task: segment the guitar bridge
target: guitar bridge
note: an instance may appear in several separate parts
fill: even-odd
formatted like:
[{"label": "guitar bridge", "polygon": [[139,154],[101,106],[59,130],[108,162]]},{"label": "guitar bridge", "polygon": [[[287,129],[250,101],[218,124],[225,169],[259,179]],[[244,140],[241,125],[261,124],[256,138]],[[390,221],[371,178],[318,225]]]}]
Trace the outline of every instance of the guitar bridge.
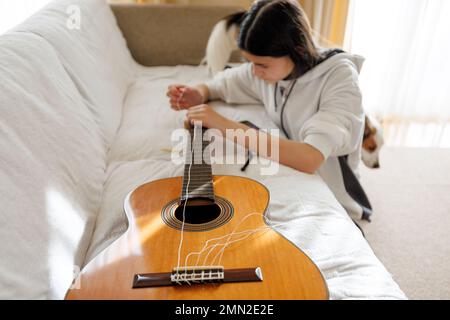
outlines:
[{"label": "guitar bridge", "polygon": [[210,267],[190,267],[174,268],[170,277],[173,284],[184,285],[186,284],[189,285],[197,283],[219,283],[223,281],[225,277],[224,274],[224,267],[218,266],[212,266]]},{"label": "guitar bridge", "polygon": [[198,267],[190,267],[174,268],[171,273],[162,273],[140,274],[134,275],[133,288],[142,288],[168,286],[199,285],[206,284],[219,283],[248,282],[254,282],[263,281],[263,278],[261,268],[239,269],[234,269],[226,270],[221,266],[202,266]]}]

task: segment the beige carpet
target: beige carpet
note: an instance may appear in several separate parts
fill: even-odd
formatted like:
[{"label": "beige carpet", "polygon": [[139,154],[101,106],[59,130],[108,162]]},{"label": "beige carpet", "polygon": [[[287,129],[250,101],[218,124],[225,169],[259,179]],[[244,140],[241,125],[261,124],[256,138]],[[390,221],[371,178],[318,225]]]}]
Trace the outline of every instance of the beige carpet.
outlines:
[{"label": "beige carpet", "polygon": [[381,152],[381,169],[376,170],[368,169],[363,166],[361,170],[362,182],[367,192],[375,211],[372,223],[360,223],[372,248],[377,256],[383,263],[405,293],[411,299],[450,299],[450,149],[423,149],[385,148]]}]

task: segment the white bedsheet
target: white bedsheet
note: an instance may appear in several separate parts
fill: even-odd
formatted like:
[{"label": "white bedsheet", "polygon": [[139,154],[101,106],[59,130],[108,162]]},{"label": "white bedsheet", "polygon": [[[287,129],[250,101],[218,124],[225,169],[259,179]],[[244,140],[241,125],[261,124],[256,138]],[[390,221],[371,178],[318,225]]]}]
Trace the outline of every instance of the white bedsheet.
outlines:
[{"label": "white bedsheet", "polygon": [[[239,170],[240,166],[223,166],[213,166],[213,174],[242,175],[262,182],[271,192],[270,212],[269,217],[275,223],[290,222],[277,229],[285,236],[305,252],[318,266],[326,279],[331,299],[406,299],[404,294],[375,255],[366,241],[320,177],[307,175],[282,166],[276,176],[261,176],[259,165],[251,165],[244,174]],[[174,83],[195,84],[207,79],[206,69],[202,67],[167,67],[139,68],[136,81],[129,89],[124,108],[122,122],[109,154],[108,176],[103,195],[103,204],[97,220],[96,227],[87,257],[86,263],[126,231],[127,224],[123,207],[123,201],[128,193],[143,183],[158,179],[182,175],[183,165],[174,165],[171,161],[171,155],[164,149],[173,147],[170,138],[173,130],[182,127],[185,112],[176,112],[170,109],[166,95],[167,86]],[[262,106],[228,106],[217,102],[213,105],[223,114],[236,120],[248,120],[263,128],[275,128],[274,124],[268,119]]]}]

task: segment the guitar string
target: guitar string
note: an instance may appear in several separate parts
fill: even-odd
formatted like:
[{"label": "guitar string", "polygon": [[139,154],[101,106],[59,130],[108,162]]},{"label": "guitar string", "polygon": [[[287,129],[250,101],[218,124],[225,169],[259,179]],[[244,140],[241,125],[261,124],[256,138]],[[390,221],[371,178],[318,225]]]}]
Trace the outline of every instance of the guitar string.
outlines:
[{"label": "guitar string", "polygon": [[[289,225],[292,223],[290,222],[286,222],[275,224],[273,224],[273,221],[269,218],[265,217],[267,222],[272,224],[267,226],[251,230],[251,229],[245,232],[251,232],[250,233],[250,234],[243,238],[231,241],[226,241],[228,242],[223,245],[224,246],[216,255],[212,261],[212,265],[220,253],[220,258],[218,262],[218,265],[220,265],[221,260],[223,256],[225,249],[231,245],[232,244],[246,239],[253,234],[259,231],[263,231],[263,230],[275,228],[280,226]],[[213,247],[217,246],[223,244],[215,244],[217,245],[213,245]],[[208,254],[209,255],[214,248],[212,248]],[[260,215],[264,217],[261,213],[256,215]],[[244,232],[240,232],[236,234],[244,233]],[[208,260],[207,259],[206,257],[204,261]]]},{"label": "guitar string", "polygon": [[[200,256],[203,252],[209,248],[208,243],[212,241],[217,241],[222,239],[228,236],[233,233],[235,232],[233,231],[232,233],[228,234],[222,236],[217,238],[213,238],[206,241],[201,251],[195,252],[191,252],[186,256],[185,261],[185,265],[187,265],[187,261],[189,260],[190,256],[195,255],[199,255],[195,266],[199,266],[198,265],[200,258]],[[247,231],[242,231],[238,233],[235,234],[239,234],[245,232]],[[211,246],[217,246],[218,244],[214,245]],[[246,217],[242,218],[245,219]]]},{"label": "guitar string", "polygon": [[[232,237],[232,235],[230,235],[227,240],[227,241],[221,250],[217,253],[212,262],[213,264],[220,252],[220,254],[218,263],[219,265],[222,260],[222,258],[226,248],[230,246],[230,245],[239,241],[241,240],[236,241],[236,240],[230,242],[230,240]],[[263,227],[262,227],[254,229],[255,230],[267,230],[271,227],[269,226],[265,226]],[[259,213],[258,216],[261,216],[266,219],[266,220],[269,224],[271,222],[270,219]],[[259,231],[255,231],[255,232],[250,233],[247,237],[242,240],[244,240],[250,236],[252,234],[257,232]],[[236,230],[239,226],[239,225],[245,220],[241,220],[240,224],[234,229]]]},{"label": "guitar string", "polygon": [[270,227],[260,227],[262,228],[250,230],[246,236],[232,241],[228,241],[223,247],[214,257],[211,262],[211,264],[215,264],[217,257],[219,257],[219,259],[217,263],[219,266],[221,263],[222,257],[225,250],[226,249],[231,245],[234,243],[235,243],[246,240],[248,238],[254,234],[259,232],[262,231],[269,231],[270,229]]},{"label": "guitar string", "polygon": [[[249,217],[253,215],[262,215],[258,213],[254,213],[246,216],[240,222],[235,228],[231,234],[223,236],[222,238],[228,236],[227,242],[224,245],[224,246],[220,252],[221,253],[219,261],[220,262],[223,256],[224,250],[231,244],[241,240],[241,239],[230,242],[231,237],[236,234],[245,233],[251,232],[248,236],[243,239],[244,240],[252,234],[261,230],[267,229],[270,227],[264,227],[257,229],[252,229],[238,233],[236,233],[236,229]],[[183,219],[180,242],[178,253],[177,272],[177,276],[180,265],[181,259],[181,250],[184,236],[185,218],[185,210],[187,201],[185,201],[183,209]],[[190,156],[191,159],[188,174],[188,182],[186,192],[186,197],[189,198],[189,185],[191,180],[192,158],[192,146]],[[183,97],[185,91],[183,89],[181,96],[177,100],[177,107],[179,111],[181,110],[180,106],[180,102]],[[197,266],[200,259],[202,252],[208,248],[207,243],[215,239],[207,241],[203,250],[199,254],[196,265]],[[185,267],[187,267],[189,257],[194,253],[189,253],[185,259]],[[193,140],[195,143],[196,131],[194,127],[194,136]],[[208,257],[211,252],[211,250],[206,257],[204,262],[206,262]],[[215,244],[212,249],[213,250],[219,244]],[[213,261],[218,257],[216,255]]]},{"label": "guitar string", "polygon": [[[177,273],[175,274],[179,275],[179,271],[181,258],[181,253],[182,245],[184,238],[185,216],[185,210],[187,202],[187,199],[184,204],[183,211],[183,219],[181,233],[179,248],[178,253],[177,269]],[[189,197],[189,185],[191,181],[191,175],[192,165],[193,161],[192,156],[196,135],[196,129],[194,126],[194,133],[193,142],[194,142],[191,147],[190,154],[190,164],[188,172],[188,181],[186,191],[186,199],[190,198]],[[181,101],[185,93],[185,90],[181,89],[181,94],[177,100],[176,104],[178,111],[181,111],[180,101]],[[185,267],[187,267],[187,263],[185,263]]]},{"label": "guitar string", "polygon": [[[204,247],[201,252],[195,253],[190,253],[186,256],[185,263],[186,268],[189,257],[193,254],[198,254],[198,257],[196,265],[197,266],[200,259],[201,254],[208,248],[207,244],[211,241],[218,240],[222,239],[228,236],[228,238],[222,249],[216,255],[212,261],[212,264],[216,260],[220,253],[220,257],[218,263],[219,264],[222,259],[225,249],[232,244],[246,239],[253,234],[259,231],[267,230],[271,228],[270,226],[261,227],[261,228],[250,229],[236,233],[236,229],[249,217],[255,215],[262,215],[259,213],[254,213],[248,215],[243,218],[235,228],[229,235],[225,235],[219,238],[211,239],[206,242]],[[179,271],[181,259],[181,254],[182,246],[184,238],[185,218],[185,212],[187,201],[186,200],[183,207],[183,218],[181,232],[180,242],[178,251],[177,272],[177,276]],[[188,181],[186,191],[186,196],[188,200],[189,197],[189,187],[191,178],[192,160],[192,148],[191,146],[190,155],[190,164],[188,172]],[[180,102],[184,95],[185,91],[183,89],[180,96],[177,100],[176,104],[178,111],[181,111]],[[234,235],[238,235],[243,233],[249,233],[246,237],[239,239],[231,241],[230,240]],[[219,246],[221,244],[215,244],[210,251],[205,258],[205,264],[209,255],[215,247]],[[194,136],[193,140],[195,143],[196,134],[196,130],[194,127]],[[273,225],[272,227],[276,227],[284,224]],[[271,220],[266,217],[267,222]]]},{"label": "guitar string", "polygon": [[[245,240],[251,236],[252,235],[261,231],[268,231],[275,227],[284,226],[282,225],[288,224],[287,222],[285,223],[275,224],[270,226],[266,226],[258,228],[253,229],[249,229],[246,231],[240,233],[247,233],[247,235],[241,238],[236,239],[231,241],[229,240],[234,235],[232,234],[226,242],[227,243],[220,245],[224,247],[218,251],[214,257],[211,263],[214,264],[217,258],[220,257],[217,263],[219,266],[221,262],[225,251],[228,247],[234,243],[236,243]],[[212,253],[211,249],[204,261],[206,262],[208,257]]]},{"label": "guitar string", "polygon": [[[250,217],[253,216],[258,215],[262,215],[259,213],[252,213],[247,215],[242,219],[241,219],[239,223],[237,224],[233,230],[229,235],[227,241],[225,244],[225,246],[227,242],[228,243],[229,240],[233,235],[236,231],[239,226],[246,220]],[[206,264],[207,259],[209,256],[209,255],[215,247],[213,247],[208,253],[205,258],[204,261]]]},{"label": "guitar string", "polygon": [[[251,230],[240,232],[236,234],[244,233],[248,233],[248,235],[242,238],[229,242],[227,242],[227,246],[231,245],[232,243],[244,240],[251,236],[253,234],[259,232],[257,231],[262,231],[271,229],[271,227],[276,227],[280,225],[286,224],[288,223],[285,223],[277,225],[263,227]],[[197,282],[195,278],[194,279],[195,273],[194,271],[191,276],[192,276],[192,280],[193,282]],[[210,265],[210,267],[211,267],[215,266],[214,262],[217,256],[215,258]],[[199,256],[195,267],[198,267],[198,261],[199,263],[200,254]],[[203,265],[207,267],[206,261],[206,259]],[[186,259],[186,264],[187,266],[188,257]],[[218,263],[217,265],[220,265],[220,259]],[[203,251],[208,248],[206,248],[204,246],[204,250],[201,251]],[[227,237],[226,236],[226,235],[222,237],[221,238]],[[193,253],[191,253],[187,256],[189,256]],[[216,245],[213,246],[217,246],[217,243]]]},{"label": "guitar string", "polygon": [[[246,239],[248,236],[242,239],[234,240],[230,242],[229,240],[232,236],[250,233],[250,235],[257,232],[276,227],[285,225],[286,223],[273,224],[273,222],[268,218],[266,216],[266,220],[273,225],[253,229],[249,229],[238,232],[236,230],[240,224],[244,221],[249,217],[253,215],[258,215],[264,217],[261,213],[251,213],[243,218],[236,228],[230,233],[217,238],[213,238],[206,241],[201,251],[189,253],[185,259],[185,264],[186,266],[189,259],[192,255],[198,255],[197,260],[195,266],[198,266],[202,253],[209,249],[211,247],[210,251],[204,259],[204,266],[206,262],[209,255],[215,247],[220,246],[224,246],[221,252],[227,247],[233,243]],[[209,245],[208,244],[213,241],[218,241],[229,236],[226,243],[220,243]]]},{"label": "guitar string", "polygon": [[[181,252],[184,239],[185,217],[185,211],[187,203],[187,199],[189,198],[189,187],[191,176],[191,170],[193,161],[192,156],[192,150],[193,144],[191,144],[190,149],[190,164],[188,172],[188,181],[186,191],[186,199],[183,206],[183,218],[181,231],[180,240],[178,251],[177,268],[176,275],[178,276],[179,275],[178,271],[180,267],[181,257]],[[183,97],[184,92],[183,90],[181,95],[177,100],[177,107],[180,112],[180,106],[179,104],[182,97]],[[196,131],[194,127],[194,135],[193,139],[195,142],[195,139]]]},{"label": "guitar string", "polygon": [[[209,257],[212,253],[215,248],[218,247],[222,246],[223,248],[219,250],[211,261],[211,265],[216,265],[215,260],[220,256],[219,261],[218,259],[217,265],[221,265],[222,256],[224,252],[228,247],[234,243],[246,240],[248,238],[252,235],[261,231],[268,231],[272,228],[268,226],[264,227],[262,227],[254,229],[249,229],[245,231],[238,233],[234,235],[238,235],[242,234],[243,236],[232,241],[228,241],[225,243],[219,243],[211,246],[211,248],[206,256],[205,256],[203,264],[207,263]],[[272,227],[276,227],[279,225],[276,225]]]}]

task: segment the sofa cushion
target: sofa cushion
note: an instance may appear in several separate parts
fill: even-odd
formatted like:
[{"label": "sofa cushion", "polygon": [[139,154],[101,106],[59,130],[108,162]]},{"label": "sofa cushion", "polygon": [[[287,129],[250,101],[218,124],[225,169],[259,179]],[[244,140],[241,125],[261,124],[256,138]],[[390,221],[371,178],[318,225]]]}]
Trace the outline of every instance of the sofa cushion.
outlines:
[{"label": "sofa cushion", "polygon": [[[120,124],[123,102],[128,86],[133,79],[135,65],[121,32],[118,27],[111,9],[105,0],[56,0],[13,30],[29,32],[45,38],[56,50],[64,66],[82,94],[91,102],[93,107],[92,112],[98,114],[104,131],[107,144],[111,143]],[[72,16],[76,18],[79,12],[79,19],[71,20]],[[76,28],[79,21],[79,29]]]},{"label": "sofa cushion", "polygon": [[61,62],[57,53],[45,39],[34,34],[13,32],[0,37],[0,172],[0,299],[61,299],[71,284],[75,271],[83,266],[87,248],[91,238],[102,195],[102,189],[105,178],[106,148],[100,127],[90,109],[89,102],[82,97]]},{"label": "sofa cushion", "polygon": [[[138,63],[145,66],[199,65],[205,55],[205,51],[211,31],[216,23],[223,18],[238,11],[242,11],[242,7],[224,5],[197,6],[189,4],[184,5],[158,4],[147,4],[123,3],[127,1],[120,1],[121,3],[112,5],[113,10],[133,56]],[[238,62],[240,56],[235,55],[233,61]]]}]

